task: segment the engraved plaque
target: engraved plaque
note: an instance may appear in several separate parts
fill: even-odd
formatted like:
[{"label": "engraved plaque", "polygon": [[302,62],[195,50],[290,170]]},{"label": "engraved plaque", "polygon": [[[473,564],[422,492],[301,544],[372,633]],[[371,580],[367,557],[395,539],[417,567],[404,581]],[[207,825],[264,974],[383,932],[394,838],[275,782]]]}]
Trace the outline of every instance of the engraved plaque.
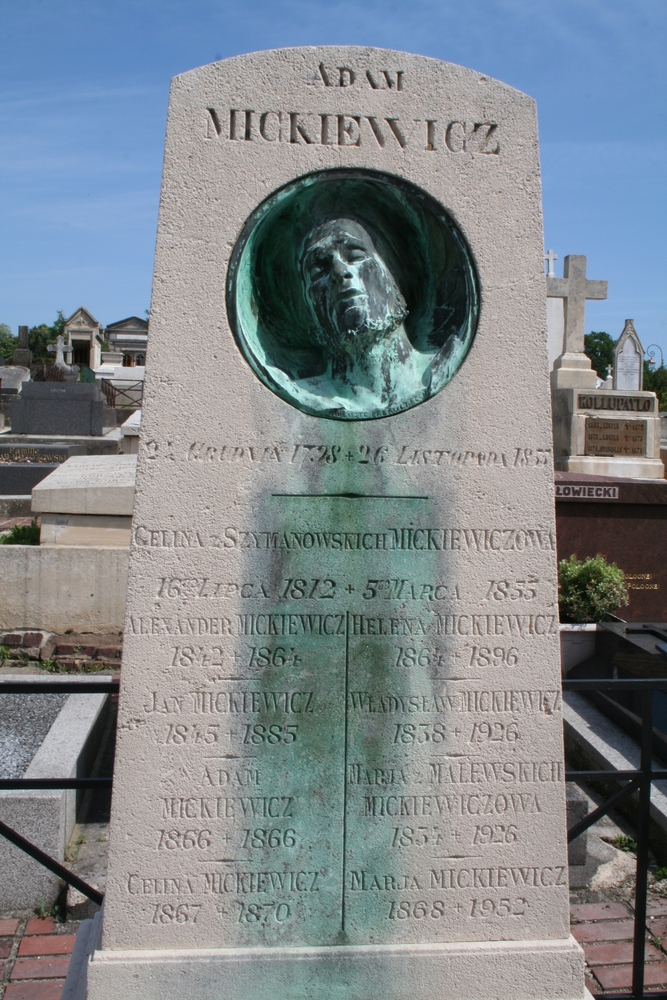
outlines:
[{"label": "engraved plaque", "polygon": [[588,417],[586,423],[585,454],[595,456],[625,456],[629,457],[646,456],[647,442],[646,422],[642,420],[619,420]]},{"label": "engraved plaque", "polygon": [[[376,991],[389,1000],[432,1000],[441,986],[450,1000],[516,995],[529,1000],[583,1000],[583,956],[569,929],[557,577],[536,112],[531,99],[478,73],[402,53],[350,47],[258,52],[184,74],[172,83],[134,510],[103,944],[88,967],[89,1000],[215,996],[358,1000]],[[175,380],[170,369],[187,328],[188,354]],[[489,396],[484,373],[493,370],[496,388]]]}]

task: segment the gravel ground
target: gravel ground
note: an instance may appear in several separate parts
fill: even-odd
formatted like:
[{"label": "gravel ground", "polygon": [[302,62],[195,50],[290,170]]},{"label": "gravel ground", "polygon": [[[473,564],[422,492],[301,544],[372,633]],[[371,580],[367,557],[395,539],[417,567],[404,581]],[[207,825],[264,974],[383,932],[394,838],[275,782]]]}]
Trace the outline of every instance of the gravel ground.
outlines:
[{"label": "gravel ground", "polygon": [[0,694],[0,778],[18,778],[23,775],[67,699],[68,694]]}]

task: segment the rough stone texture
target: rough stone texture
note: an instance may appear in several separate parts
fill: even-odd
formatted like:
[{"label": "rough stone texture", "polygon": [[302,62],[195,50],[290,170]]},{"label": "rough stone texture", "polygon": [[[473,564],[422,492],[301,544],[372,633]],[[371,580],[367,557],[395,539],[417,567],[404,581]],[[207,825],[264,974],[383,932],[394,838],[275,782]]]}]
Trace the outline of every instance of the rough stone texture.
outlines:
[{"label": "rough stone texture", "polygon": [[[224,996],[434,997],[583,997],[583,954],[569,934],[551,437],[536,107],[531,99],[474,71],[401,53],[356,48],[304,49],[251,54],[176,77],[170,100],[134,518],[103,946],[89,966],[89,998]],[[481,289],[480,326],[468,357],[449,385],[426,403],[386,419],[343,423],[306,416],[261,384],[235,345],[225,307],[225,282],[230,255],[247,218],[268,195],[301,174],[336,167],[381,170],[418,185],[450,211],[472,250]],[[190,348],[175,380],[169,367],[185,337]]]},{"label": "rough stone texture", "polygon": [[83,383],[24,383],[20,396],[12,404],[12,429],[15,434],[52,434],[101,436],[106,428],[115,426],[115,411],[105,405],[105,399],[98,385]]},{"label": "rough stone texture", "polygon": [[21,695],[2,694],[0,690],[0,778],[16,778],[21,777],[41,744],[63,705],[67,699],[66,695],[35,694]]},{"label": "rough stone texture", "polygon": [[40,520],[40,545],[51,545],[90,546],[98,547],[113,546],[130,546],[131,516],[80,515],[72,514],[42,514]]},{"label": "rough stone texture", "polygon": [[123,628],[127,581],[128,548],[59,546],[28,546],[0,545],[0,629],[30,629],[39,628],[60,634],[72,628],[88,632],[118,631]]},{"label": "rough stone texture", "polygon": [[33,491],[32,508],[35,513],[74,514],[81,515],[117,515],[128,517],[132,516],[135,485],[137,458],[132,455],[116,455],[112,456],[77,456],[69,459]]},{"label": "rough stone texture", "polygon": [[[25,772],[25,778],[51,778],[85,776],[96,753],[101,726],[104,722],[103,710],[107,696],[102,694],[77,694],[69,696]],[[31,790],[27,791],[0,791],[0,819],[61,863],[75,820],[77,792],[73,790]],[[43,899],[47,904],[54,901],[60,890],[60,882],[58,878],[4,838],[0,838],[0,870],[4,873],[0,883],[0,909],[7,911],[36,907]]]}]

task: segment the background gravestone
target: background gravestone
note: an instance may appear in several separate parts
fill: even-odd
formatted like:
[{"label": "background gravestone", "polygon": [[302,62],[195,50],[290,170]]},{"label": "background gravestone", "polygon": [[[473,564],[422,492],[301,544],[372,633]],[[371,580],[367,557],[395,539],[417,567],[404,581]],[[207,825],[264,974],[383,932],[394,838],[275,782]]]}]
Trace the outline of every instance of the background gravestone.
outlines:
[{"label": "background gravestone", "polygon": [[[198,69],[172,81],[135,504],[108,879],[102,941],[87,972],[89,997],[367,997],[584,997],[582,951],[570,938],[550,418],[548,390],[540,185],[535,105],[529,97],[471,70],[403,53],[363,48],[308,48],[251,54]],[[176,381],[169,367],[185,336],[190,348]]]},{"label": "background gravestone", "polygon": [[105,430],[116,425],[116,411],[107,406],[104,396],[98,385],[89,383],[25,382],[19,395],[12,404],[12,430],[13,434],[102,436]]},{"label": "background gravestone", "polygon": [[633,321],[629,318],[625,323],[624,328],[614,350],[614,389],[621,390],[641,391],[643,386],[643,367],[644,351],[634,327]]}]

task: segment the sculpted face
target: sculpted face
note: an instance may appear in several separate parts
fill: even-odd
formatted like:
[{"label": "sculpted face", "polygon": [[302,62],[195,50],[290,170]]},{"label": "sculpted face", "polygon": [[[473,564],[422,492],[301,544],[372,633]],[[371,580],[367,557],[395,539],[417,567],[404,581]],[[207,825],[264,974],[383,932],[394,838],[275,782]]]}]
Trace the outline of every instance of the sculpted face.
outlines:
[{"label": "sculpted face", "polygon": [[301,260],[301,264],[308,297],[319,322],[324,341],[328,344],[352,343],[359,340],[377,339],[393,331],[403,320],[407,314],[405,302],[392,275],[379,255],[369,234],[363,226],[353,220],[343,218],[326,222],[315,228],[305,240]]}]

